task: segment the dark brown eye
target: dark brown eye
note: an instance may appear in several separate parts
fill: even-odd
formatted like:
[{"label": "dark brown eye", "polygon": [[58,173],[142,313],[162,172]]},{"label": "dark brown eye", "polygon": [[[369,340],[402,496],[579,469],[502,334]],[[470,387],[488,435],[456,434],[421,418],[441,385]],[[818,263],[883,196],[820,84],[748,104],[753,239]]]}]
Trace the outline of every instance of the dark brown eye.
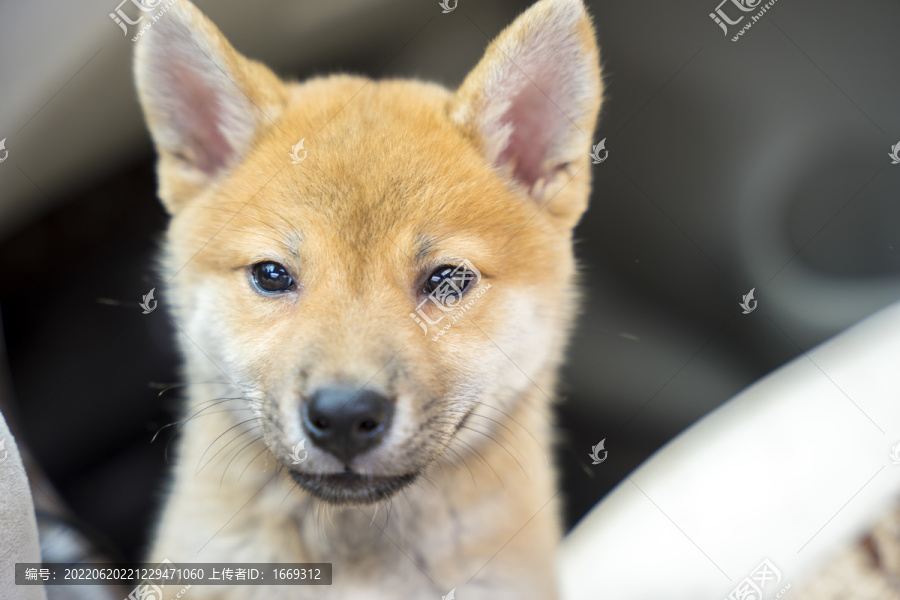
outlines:
[{"label": "dark brown eye", "polygon": [[424,284],[423,293],[434,296],[440,302],[452,302],[460,298],[476,279],[476,272],[467,265],[443,265],[437,268],[429,277]]},{"label": "dark brown eye", "polygon": [[266,261],[255,264],[251,268],[251,276],[254,284],[260,292],[267,294],[283,293],[294,289],[294,283],[287,270],[284,266],[276,262],[270,261]]}]

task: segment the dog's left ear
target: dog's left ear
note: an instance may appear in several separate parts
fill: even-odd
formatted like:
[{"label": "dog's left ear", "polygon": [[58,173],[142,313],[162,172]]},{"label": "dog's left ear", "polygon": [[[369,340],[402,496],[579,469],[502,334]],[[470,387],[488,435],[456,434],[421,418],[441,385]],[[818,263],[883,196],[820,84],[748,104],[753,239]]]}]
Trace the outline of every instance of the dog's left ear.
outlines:
[{"label": "dog's left ear", "polygon": [[[540,0],[503,31],[491,44],[482,60],[463,82],[451,106],[451,116],[475,142],[485,159],[505,174],[541,206],[552,199],[546,210],[574,226],[586,206],[589,186],[591,141],[601,103],[602,93],[598,50],[591,22],[581,0]],[[575,180],[566,185],[578,170],[584,171]]]}]

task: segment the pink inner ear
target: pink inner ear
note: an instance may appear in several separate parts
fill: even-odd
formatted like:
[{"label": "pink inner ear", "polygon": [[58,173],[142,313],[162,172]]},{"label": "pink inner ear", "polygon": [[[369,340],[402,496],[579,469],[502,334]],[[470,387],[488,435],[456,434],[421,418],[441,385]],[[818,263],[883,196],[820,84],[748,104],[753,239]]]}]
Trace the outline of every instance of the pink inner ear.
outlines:
[{"label": "pink inner ear", "polygon": [[[530,187],[539,179],[547,175],[554,166],[545,164],[554,136],[567,134],[560,125],[560,119],[567,118],[543,90],[529,80],[512,100],[509,110],[503,115],[502,122],[511,124],[512,130],[507,145],[498,158],[498,163],[502,165],[512,161],[515,166],[514,171],[515,177]],[[557,83],[553,74],[541,73],[542,77],[536,79],[544,90],[552,90]]]},{"label": "pink inner ear", "polygon": [[172,89],[177,89],[177,104],[174,108],[174,122],[188,147],[192,165],[210,176],[227,164],[234,153],[234,149],[222,132],[219,126],[223,118],[223,109],[215,92],[205,79],[190,68],[176,66],[172,69]]}]

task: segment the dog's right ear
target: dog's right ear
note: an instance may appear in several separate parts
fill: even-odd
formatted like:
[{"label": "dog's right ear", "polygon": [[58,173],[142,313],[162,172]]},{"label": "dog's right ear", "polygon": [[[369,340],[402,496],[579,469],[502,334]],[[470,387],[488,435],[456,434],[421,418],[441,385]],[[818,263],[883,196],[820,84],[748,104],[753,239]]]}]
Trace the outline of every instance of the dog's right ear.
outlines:
[{"label": "dog's right ear", "polygon": [[279,79],[265,67],[238,54],[221,33],[198,9],[186,0],[179,0],[165,14],[152,24],[137,43],[134,66],[139,99],[158,153],[159,196],[168,211],[173,214],[249,153],[259,133],[272,124],[286,102],[286,91]]}]

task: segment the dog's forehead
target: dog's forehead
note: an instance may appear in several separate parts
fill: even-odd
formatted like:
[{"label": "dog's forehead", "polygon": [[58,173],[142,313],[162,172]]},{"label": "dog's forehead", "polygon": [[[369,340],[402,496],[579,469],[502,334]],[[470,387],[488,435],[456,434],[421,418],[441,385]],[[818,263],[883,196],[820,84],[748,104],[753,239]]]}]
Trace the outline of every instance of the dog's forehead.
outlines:
[{"label": "dog's forehead", "polygon": [[276,126],[288,139],[304,137],[309,156],[320,154],[322,158],[364,158],[363,164],[371,164],[373,159],[417,161],[415,157],[424,153],[423,145],[433,147],[433,152],[457,152],[465,136],[448,115],[453,99],[453,94],[441,86],[410,80],[373,81],[361,78],[335,76],[294,86],[287,106],[277,119]]},{"label": "dog's forehead", "polygon": [[477,181],[467,182],[457,180],[452,183],[424,179],[399,173],[389,178],[366,180],[359,174],[308,186],[275,186],[269,194],[262,194],[243,211],[251,230],[264,221],[270,232],[277,231],[285,247],[296,247],[299,254],[309,255],[326,249],[330,252],[357,255],[363,250],[367,254],[421,262],[429,256],[452,248],[459,253],[474,246],[490,246],[492,239],[508,235],[514,224],[525,222],[525,217],[498,210],[499,202],[484,191]]},{"label": "dog's forehead", "polygon": [[[513,220],[527,209],[522,199],[483,158],[461,129],[451,122],[448,112],[449,92],[438,86],[404,81],[357,83],[361,89],[330,82],[331,96],[317,93],[313,102],[299,92],[278,127],[283,131],[296,131],[295,137],[302,137],[305,130],[314,132],[303,140],[303,161],[286,165],[260,199],[313,236],[334,235],[353,245],[388,242],[403,245],[403,251],[420,253],[449,232],[467,230],[472,237],[480,230]],[[267,145],[261,152],[286,154],[289,149]],[[350,101],[340,104],[351,91],[355,92]],[[325,81],[313,86],[329,86]]]}]

